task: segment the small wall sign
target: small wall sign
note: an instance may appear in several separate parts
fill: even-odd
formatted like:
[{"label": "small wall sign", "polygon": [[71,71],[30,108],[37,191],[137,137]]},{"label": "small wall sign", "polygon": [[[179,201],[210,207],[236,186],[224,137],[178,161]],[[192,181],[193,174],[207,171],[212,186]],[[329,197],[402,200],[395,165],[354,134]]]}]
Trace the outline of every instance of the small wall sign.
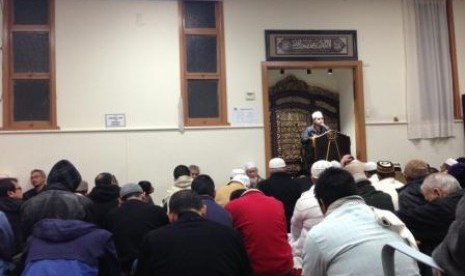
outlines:
[{"label": "small wall sign", "polygon": [[125,127],[126,125],[125,114],[105,114],[105,119],[106,127],[108,128],[121,127]]}]

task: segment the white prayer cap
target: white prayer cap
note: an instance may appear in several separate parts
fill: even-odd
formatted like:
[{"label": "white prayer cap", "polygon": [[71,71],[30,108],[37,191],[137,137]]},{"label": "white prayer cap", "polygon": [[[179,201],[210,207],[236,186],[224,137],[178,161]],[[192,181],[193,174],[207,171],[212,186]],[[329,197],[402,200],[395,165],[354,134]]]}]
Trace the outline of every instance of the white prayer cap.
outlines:
[{"label": "white prayer cap", "polygon": [[367,172],[372,171],[376,171],[377,169],[377,164],[374,162],[373,161],[369,161],[364,164],[364,171]]},{"label": "white prayer cap", "polygon": [[256,164],[254,163],[256,162],[251,161],[249,163],[248,161],[245,165],[245,170],[254,169],[252,168],[257,168]]},{"label": "white prayer cap", "polygon": [[314,120],[318,118],[323,118],[323,114],[319,111],[316,111],[312,113],[312,119]]},{"label": "white prayer cap", "polygon": [[456,161],[456,160],[452,158],[448,158],[444,163],[448,165],[449,166],[450,166],[454,165],[458,163],[458,161]]},{"label": "white prayer cap", "polygon": [[237,175],[245,175],[245,171],[244,169],[236,168],[238,169],[233,169],[231,172],[231,173],[230,177],[232,178],[236,176]]},{"label": "white prayer cap", "polygon": [[311,176],[316,179],[317,179],[324,170],[330,167],[332,167],[332,163],[328,161],[324,160],[319,160],[312,164],[311,169]]},{"label": "white prayer cap", "polygon": [[244,185],[245,189],[246,188],[250,187],[250,178],[246,175],[237,175],[233,177],[231,181],[234,181],[239,182]]},{"label": "white prayer cap", "polygon": [[342,166],[340,162],[336,160],[332,160],[330,163],[332,164],[332,167],[338,168],[342,168]]},{"label": "white prayer cap", "polygon": [[274,169],[285,168],[286,166],[286,165],[285,161],[281,158],[274,158],[269,161],[269,169]]}]

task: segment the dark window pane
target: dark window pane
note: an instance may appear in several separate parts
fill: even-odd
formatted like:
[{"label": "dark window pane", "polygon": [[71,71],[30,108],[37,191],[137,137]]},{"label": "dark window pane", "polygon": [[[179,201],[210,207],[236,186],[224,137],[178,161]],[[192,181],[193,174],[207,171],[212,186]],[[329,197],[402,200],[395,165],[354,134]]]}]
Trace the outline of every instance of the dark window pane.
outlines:
[{"label": "dark window pane", "polygon": [[50,100],[49,95],[49,80],[14,80],[13,85],[14,121],[48,121],[50,116],[49,109]]},{"label": "dark window pane", "polygon": [[14,73],[33,72],[42,72],[49,73],[49,37],[47,32],[13,32],[13,39]]},{"label": "dark window pane", "polygon": [[189,118],[215,118],[219,117],[219,110],[218,87],[218,80],[188,80],[188,102]]},{"label": "dark window pane", "polygon": [[210,72],[217,73],[217,41],[216,36],[194,35],[187,35],[186,38],[187,72]]},{"label": "dark window pane", "polygon": [[216,3],[212,2],[185,2],[185,28],[215,28],[216,26],[215,7]]},{"label": "dark window pane", "polygon": [[49,0],[14,0],[13,3],[14,19],[13,24],[28,25],[48,25],[48,10]]}]

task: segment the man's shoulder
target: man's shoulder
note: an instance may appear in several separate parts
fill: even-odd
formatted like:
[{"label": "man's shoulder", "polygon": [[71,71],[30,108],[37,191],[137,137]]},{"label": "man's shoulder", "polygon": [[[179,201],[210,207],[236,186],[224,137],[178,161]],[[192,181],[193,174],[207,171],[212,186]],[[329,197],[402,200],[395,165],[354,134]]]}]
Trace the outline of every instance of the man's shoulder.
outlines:
[{"label": "man's shoulder", "polygon": [[307,191],[303,193],[302,193],[301,197],[297,200],[296,205],[296,210],[297,208],[301,210],[311,208],[315,206],[319,206],[314,194],[313,191]]},{"label": "man's shoulder", "polygon": [[38,202],[49,201],[50,199],[56,201],[68,201],[69,198],[76,198],[79,196],[69,191],[59,190],[45,190],[32,197],[24,202],[23,205],[28,205],[33,204]]},{"label": "man's shoulder", "polygon": [[29,195],[35,194],[36,192],[34,188],[32,188],[23,193],[23,197]]},{"label": "man's shoulder", "polygon": [[344,208],[344,206],[337,208],[328,215],[318,224],[312,227],[308,234],[310,236],[317,241],[321,241],[321,237],[325,237],[325,240],[332,243],[339,242],[349,239],[354,235],[360,235],[360,237],[364,237],[363,230],[371,223],[376,224],[375,216],[368,205],[364,204],[360,204],[359,206],[355,205],[351,206],[348,208]]},{"label": "man's shoulder", "polygon": [[[213,198],[209,197],[208,198],[202,197],[202,201],[207,207],[208,208],[223,209],[224,211],[224,208],[216,202]],[[208,212],[208,209],[207,210]]]}]

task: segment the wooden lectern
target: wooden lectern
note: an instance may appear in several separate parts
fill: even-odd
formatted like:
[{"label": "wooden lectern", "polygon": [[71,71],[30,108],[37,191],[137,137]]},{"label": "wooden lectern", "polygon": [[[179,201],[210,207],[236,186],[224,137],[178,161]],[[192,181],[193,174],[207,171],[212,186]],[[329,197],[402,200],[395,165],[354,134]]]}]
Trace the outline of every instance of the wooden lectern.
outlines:
[{"label": "wooden lectern", "polygon": [[304,169],[309,172],[312,164],[318,160],[326,160],[330,161],[335,160],[340,161],[342,157],[346,154],[350,154],[350,148],[351,144],[350,137],[334,130],[330,130],[325,133],[319,136],[315,136],[310,138],[309,143],[302,145],[302,160],[304,165]]}]

